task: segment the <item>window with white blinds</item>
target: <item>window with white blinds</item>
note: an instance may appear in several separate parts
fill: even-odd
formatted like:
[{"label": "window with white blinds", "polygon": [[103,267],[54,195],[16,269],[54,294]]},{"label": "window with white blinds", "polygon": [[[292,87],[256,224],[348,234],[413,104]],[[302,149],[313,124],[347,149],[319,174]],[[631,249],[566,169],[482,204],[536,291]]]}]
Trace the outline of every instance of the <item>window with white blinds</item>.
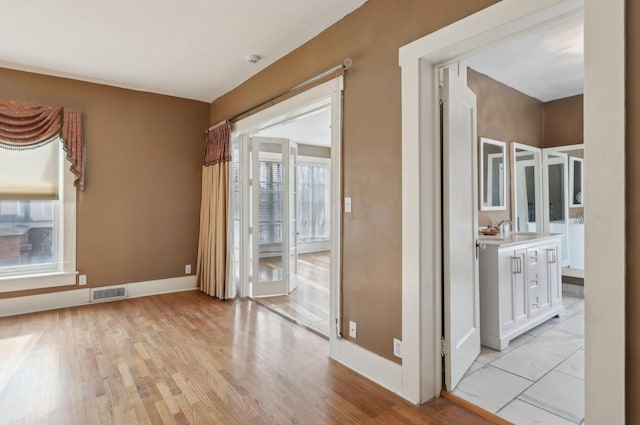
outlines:
[{"label": "window with white blinds", "polygon": [[[324,241],[329,239],[330,233],[329,221],[330,207],[330,166],[324,165],[303,163],[298,165],[297,175],[298,187],[298,240],[302,242]],[[260,192],[258,216],[259,222],[259,245],[282,244],[283,210],[283,172],[282,163],[278,161],[260,161],[259,174]]]},{"label": "window with white blinds", "polygon": [[0,214],[0,276],[31,272],[35,270],[58,269],[58,222],[60,205],[62,165],[64,154],[59,140],[55,139],[49,143],[33,149],[23,150],[0,149]]},{"label": "window with white blinds", "polygon": [[60,141],[56,139],[43,146],[25,150],[13,150],[0,148],[0,193],[0,199],[4,200],[31,199],[58,199],[60,164],[60,158],[63,154]]},{"label": "window with white blinds", "polygon": [[330,235],[329,219],[330,207],[330,167],[327,165],[300,163],[298,167],[298,237],[300,242],[306,242],[328,240]]}]

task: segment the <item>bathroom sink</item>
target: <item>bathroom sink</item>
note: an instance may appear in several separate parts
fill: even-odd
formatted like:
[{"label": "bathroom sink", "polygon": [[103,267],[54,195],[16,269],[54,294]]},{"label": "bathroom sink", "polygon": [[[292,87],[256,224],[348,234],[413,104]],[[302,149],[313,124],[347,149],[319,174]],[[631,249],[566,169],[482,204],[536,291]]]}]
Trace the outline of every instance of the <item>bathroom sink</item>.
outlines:
[{"label": "bathroom sink", "polygon": [[501,244],[505,244],[518,243],[527,241],[543,237],[543,235],[539,233],[529,232],[511,232],[507,234],[498,233],[497,235],[479,235],[479,240],[486,243]]}]

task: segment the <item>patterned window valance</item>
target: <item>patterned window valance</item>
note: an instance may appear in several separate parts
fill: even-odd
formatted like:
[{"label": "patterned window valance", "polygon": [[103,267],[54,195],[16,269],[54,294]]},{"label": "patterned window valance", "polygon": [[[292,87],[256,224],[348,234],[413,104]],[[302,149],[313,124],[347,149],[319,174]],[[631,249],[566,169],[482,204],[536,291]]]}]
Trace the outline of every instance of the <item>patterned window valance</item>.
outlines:
[{"label": "patterned window valance", "polygon": [[229,122],[225,121],[208,130],[205,135],[205,148],[203,164],[205,166],[210,166],[222,162],[226,162],[231,160],[231,151],[230,147],[231,133],[231,126]]},{"label": "patterned window valance", "polygon": [[84,191],[84,150],[82,116],[81,112],[70,108],[56,107],[0,100],[0,147],[18,150],[36,148],[48,142],[53,138],[59,136],[62,140],[67,158],[71,163],[70,170],[78,177],[74,183],[80,190]]}]

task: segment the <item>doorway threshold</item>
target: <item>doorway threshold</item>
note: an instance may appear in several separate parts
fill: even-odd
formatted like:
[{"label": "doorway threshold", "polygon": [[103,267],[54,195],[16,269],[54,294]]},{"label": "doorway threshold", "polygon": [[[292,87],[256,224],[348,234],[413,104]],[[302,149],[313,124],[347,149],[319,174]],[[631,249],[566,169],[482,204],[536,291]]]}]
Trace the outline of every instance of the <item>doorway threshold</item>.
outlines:
[{"label": "doorway threshold", "polygon": [[495,414],[476,405],[448,391],[444,390],[440,394],[441,397],[450,401],[466,409],[483,418],[488,420],[497,425],[512,425],[512,423],[500,417]]},{"label": "doorway threshold", "polygon": [[320,337],[329,341],[329,336],[303,322],[296,319],[278,310],[264,301],[268,298],[251,298],[251,300],[275,314],[296,325],[310,332],[315,334]]}]

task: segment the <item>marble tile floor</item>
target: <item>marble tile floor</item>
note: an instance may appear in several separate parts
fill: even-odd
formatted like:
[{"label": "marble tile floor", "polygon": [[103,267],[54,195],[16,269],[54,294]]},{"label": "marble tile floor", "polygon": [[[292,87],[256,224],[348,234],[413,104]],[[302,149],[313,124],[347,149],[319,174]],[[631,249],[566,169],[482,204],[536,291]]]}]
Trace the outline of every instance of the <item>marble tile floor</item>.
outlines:
[{"label": "marble tile floor", "polygon": [[513,340],[505,350],[501,352],[483,346],[480,354],[453,393],[517,425],[543,424],[548,425],[584,424],[584,299],[576,294],[563,293],[565,312],[561,317],[553,318]]}]

